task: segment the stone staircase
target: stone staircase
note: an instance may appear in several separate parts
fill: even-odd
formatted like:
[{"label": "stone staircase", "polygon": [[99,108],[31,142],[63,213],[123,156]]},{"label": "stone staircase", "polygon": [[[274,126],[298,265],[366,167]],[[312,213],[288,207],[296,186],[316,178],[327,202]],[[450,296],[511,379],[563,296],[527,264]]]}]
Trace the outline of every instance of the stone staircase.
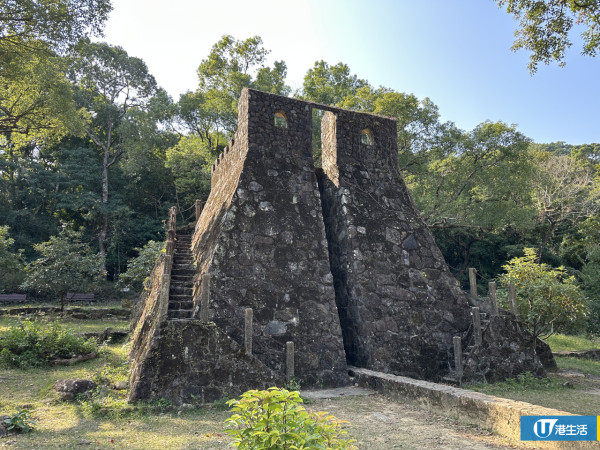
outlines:
[{"label": "stone staircase", "polygon": [[170,282],[169,299],[167,317],[169,320],[180,319],[191,319],[193,315],[193,282],[196,271],[191,249],[191,243],[193,232],[193,228],[177,230],[175,244],[175,248]]},{"label": "stone staircase", "polygon": [[[471,334],[466,347],[462,352],[462,367],[460,371],[460,376],[457,372],[457,367],[451,368],[448,374],[442,378],[442,382],[459,386],[462,385],[462,372],[473,352],[479,345],[475,341],[475,337],[472,328],[467,331],[467,337],[470,331]],[[481,334],[483,335],[489,326],[491,321],[487,313],[480,312]]]}]

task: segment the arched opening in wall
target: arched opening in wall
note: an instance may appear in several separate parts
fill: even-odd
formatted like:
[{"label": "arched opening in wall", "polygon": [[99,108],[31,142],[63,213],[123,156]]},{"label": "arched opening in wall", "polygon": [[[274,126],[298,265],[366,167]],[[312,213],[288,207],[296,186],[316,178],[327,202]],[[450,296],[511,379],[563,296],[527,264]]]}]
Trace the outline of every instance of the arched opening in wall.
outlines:
[{"label": "arched opening in wall", "polygon": [[277,111],[274,116],[274,123],[275,127],[279,128],[286,129],[288,125],[287,117],[284,111]]},{"label": "arched opening in wall", "polygon": [[374,143],[373,132],[369,129],[363,129],[361,132],[361,143],[370,146],[374,145]]}]

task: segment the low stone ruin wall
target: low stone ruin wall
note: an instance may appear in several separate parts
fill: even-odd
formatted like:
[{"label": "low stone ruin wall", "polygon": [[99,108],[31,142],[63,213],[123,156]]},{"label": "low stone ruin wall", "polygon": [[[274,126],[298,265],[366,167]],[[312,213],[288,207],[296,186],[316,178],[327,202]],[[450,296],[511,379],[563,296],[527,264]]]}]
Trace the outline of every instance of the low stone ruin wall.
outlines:
[{"label": "low stone ruin wall", "polygon": [[[574,415],[569,413],[526,403],[492,396],[450,386],[412,379],[359,368],[349,367],[350,372],[359,386],[373,389],[393,398],[420,406],[463,423],[489,429],[496,433],[523,444],[520,440],[520,416],[533,415],[539,416]],[[597,448],[597,442],[585,442],[537,441],[531,443],[531,447],[549,449],[580,449]]]}]

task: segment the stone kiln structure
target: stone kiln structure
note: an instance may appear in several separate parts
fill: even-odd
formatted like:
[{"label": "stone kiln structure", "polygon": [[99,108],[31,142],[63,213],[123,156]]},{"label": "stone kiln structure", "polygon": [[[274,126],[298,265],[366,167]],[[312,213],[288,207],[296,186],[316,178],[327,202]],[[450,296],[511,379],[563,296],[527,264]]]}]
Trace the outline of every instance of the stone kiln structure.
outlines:
[{"label": "stone kiln structure", "polygon": [[[492,308],[462,291],[453,278],[431,234],[418,213],[397,168],[397,125],[394,119],[350,111],[245,89],[239,101],[238,129],[234,139],[213,166],[211,194],[187,241],[186,230],[172,231],[170,237],[176,236],[158,265],[135,330],[132,354],[131,399],[161,397],[183,402],[192,396],[207,401],[239,394],[249,388],[263,388],[294,377],[303,387],[340,386],[349,383],[348,365],[435,381],[462,373],[465,379],[501,379],[526,370],[540,374],[544,372],[534,349],[535,343],[504,313],[485,321],[481,338],[474,335],[470,307]],[[312,108],[322,109],[322,169],[315,169],[312,152]],[[455,373],[453,339],[460,335],[466,363]]]}]

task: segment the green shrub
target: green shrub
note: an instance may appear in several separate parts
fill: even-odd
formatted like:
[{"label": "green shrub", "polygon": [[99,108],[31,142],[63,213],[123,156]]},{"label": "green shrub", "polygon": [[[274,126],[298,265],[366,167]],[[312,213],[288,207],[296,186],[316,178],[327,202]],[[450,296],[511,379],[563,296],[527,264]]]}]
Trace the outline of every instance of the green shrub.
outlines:
[{"label": "green shrub", "polygon": [[30,432],[34,430],[35,421],[31,419],[29,411],[24,409],[19,411],[13,415],[9,418],[3,421],[8,425],[7,429],[14,432],[21,433],[26,433]]},{"label": "green shrub", "polygon": [[[556,332],[567,331],[575,331],[583,326],[587,311],[585,298],[578,286],[574,277],[569,275],[564,267],[553,268],[546,264],[538,264],[536,252],[534,248],[525,248],[523,257],[512,258],[503,268],[507,271],[498,278],[505,289],[511,283],[515,284],[517,305],[520,320],[534,337],[546,338]],[[502,307],[509,309],[507,290],[501,289],[497,294]]]},{"label": "green shrub", "polygon": [[26,320],[21,324],[12,328],[1,336],[0,345],[0,364],[8,367],[27,368],[47,366],[52,360],[60,358],[69,358],[75,355],[88,354],[97,350],[98,346],[94,339],[86,339],[74,335],[72,331],[63,329],[58,323],[54,322],[50,324]]},{"label": "green shrub", "polygon": [[348,433],[340,428],[343,422],[324,412],[316,412],[308,411],[301,405],[302,401],[298,392],[273,387],[263,391],[251,390],[244,393],[239,400],[231,400],[227,403],[232,407],[233,415],[226,420],[227,428],[226,433],[234,437],[234,445],[241,449],[271,449],[275,450],[294,449],[356,449],[351,440],[342,438]]}]

